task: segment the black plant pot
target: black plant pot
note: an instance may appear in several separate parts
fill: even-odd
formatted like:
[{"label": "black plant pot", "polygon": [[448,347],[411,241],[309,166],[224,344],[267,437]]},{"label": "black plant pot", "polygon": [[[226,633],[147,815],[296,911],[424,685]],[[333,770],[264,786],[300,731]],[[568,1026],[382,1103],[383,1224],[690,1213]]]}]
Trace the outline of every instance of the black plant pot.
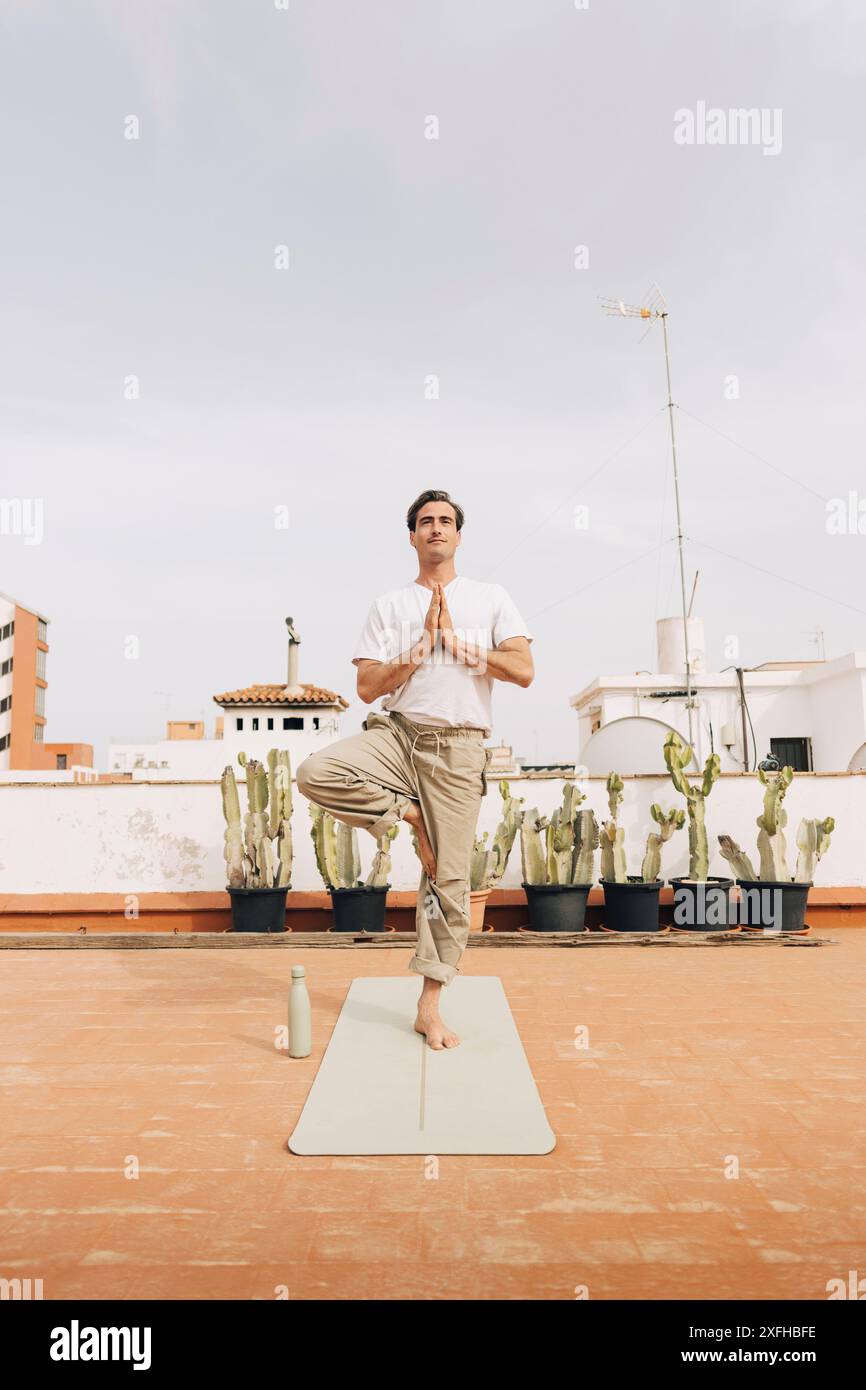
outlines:
[{"label": "black plant pot", "polygon": [[253,932],[270,933],[286,931],[286,902],[289,886],[250,889],[237,887],[228,887],[232,909],[232,931],[237,932]]},{"label": "black plant pot", "polygon": [[703,931],[726,930],[731,927],[730,897],[735,881],[727,877],[711,876],[705,881],[674,877],[669,880],[674,890],[674,926],[679,930]]},{"label": "black plant pot", "polygon": [[600,879],[604,892],[605,911],[604,926],[609,930],[625,932],[655,932],[660,930],[659,915],[659,895],[663,882],[660,878],[647,884],[639,877],[630,875],[627,882],[621,883]]},{"label": "black plant pot", "polygon": [[341,889],[330,887],[334,921],[330,931],[337,932],[385,932],[386,897],[391,884],[379,887],[365,886]]},{"label": "black plant pot", "polygon": [[[808,892],[812,884],[787,881],[759,881],[736,879],[741,894],[740,909],[740,922],[748,929],[765,929],[798,932],[804,929]],[[776,889],[781,896],[776,897]]]},{"label": "black plant pot", "polygon": [[576,933],[588,931],[585,925],[585,915],[590,884],[558,885],[531,885],[523,882],[522,886],[527,898],[529,921],[527,930],[539,932],[559,932]]}]

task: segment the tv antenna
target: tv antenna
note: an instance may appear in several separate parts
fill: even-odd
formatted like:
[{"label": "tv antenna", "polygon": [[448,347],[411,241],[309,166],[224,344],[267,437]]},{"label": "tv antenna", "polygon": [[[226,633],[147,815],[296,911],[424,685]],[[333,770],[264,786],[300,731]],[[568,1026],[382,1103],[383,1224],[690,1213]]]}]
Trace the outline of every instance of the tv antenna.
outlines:
[{"label": "tv antenna", "polygon": [[816,644],[818,649],[818,660],[823,661],[826,659],[825,652],[824,629],[818,628],[808,633],[810,643]]},{"label": "tv antenna", "polygon": [[687,682],[687,706],[689,746],[693,748],[692,685],[688,635],[688,613],[691,605],[687,605],[683,545],[683,540],[674,419],[674,404],[672,396],[670,357],[667,324],[668,311],[665,299],[657,285],[653,284],[640,305],[629,304],[617,299],[601,299],[602,308],[609,314],[626,318],[640,319],[646,322],[647,327],[639,342],[643,340],[660,319],[662,325],[668,397],[667,402],[669,417],[676,511],[685,662]]}]

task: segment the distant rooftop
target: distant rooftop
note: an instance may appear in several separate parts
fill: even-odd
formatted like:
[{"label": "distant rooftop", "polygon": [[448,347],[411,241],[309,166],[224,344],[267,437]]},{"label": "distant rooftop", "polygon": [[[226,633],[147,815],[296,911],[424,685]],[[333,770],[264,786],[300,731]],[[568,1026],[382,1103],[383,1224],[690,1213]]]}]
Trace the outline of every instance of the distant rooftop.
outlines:
[{"label": "distant rooftop", "polygon": [[349,702],[337,693],[310,683],[303,683],[290,687],[283,683],[255,684],[249,687],[214,695],[213,700],[220,705],[249,705],[294,706],[301,705],[336,706],[341,709],[347,709]]},{"label": "distant rooftop", "polygon": [[807,660],[781,661],[768,661],[747,669],[755,671],[762,670],[794,670],[803,669],[807,667],[827,663],[822,659],[809,659]]},{"label": "distant rooftop", "polygon": [[23,610],[32,614],[43,621],[49,624],[50,620],[41,611],[33,608],[30,605],[23,603],[12,596],[4,592],[0,592],[0,600],[5,600],[9,603]]}]

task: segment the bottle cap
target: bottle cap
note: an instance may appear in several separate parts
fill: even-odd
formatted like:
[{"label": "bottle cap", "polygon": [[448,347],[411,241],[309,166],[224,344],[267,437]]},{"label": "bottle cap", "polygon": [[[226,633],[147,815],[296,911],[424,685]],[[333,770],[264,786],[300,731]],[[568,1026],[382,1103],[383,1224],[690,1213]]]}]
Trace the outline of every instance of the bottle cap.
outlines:
[{"label": "bottle cap", "polygon": [[292,965],[292,978],[305,977],[305,967],[302,965]]}]

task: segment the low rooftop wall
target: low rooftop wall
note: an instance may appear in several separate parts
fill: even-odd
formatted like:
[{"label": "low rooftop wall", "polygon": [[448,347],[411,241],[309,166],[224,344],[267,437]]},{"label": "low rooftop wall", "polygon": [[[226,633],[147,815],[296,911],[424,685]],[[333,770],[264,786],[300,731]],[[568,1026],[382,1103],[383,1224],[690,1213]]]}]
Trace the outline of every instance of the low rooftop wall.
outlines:
[{"label": "low rooftop wall", "polygon": [[[0,895],[26,894],[202,892],[223,890],[226,883],[220,790],[217,782],[84,784],[66,783],[0,784]],[[787,794],[789,860],[793,873],[796,863],[795,832],[801,817],[834,816],[836,823],[830,848],[818,866],[813,880],[817,886],[866,885],[866,773],[797,774]],[[712,874],[730,874],[730,868],[718,852],[717,833],[729,833],[755,859],[756,819],[762,808],[762,788],[753,774],[723,774],[711,793],[707,808]],[[648,811],[655,800],[667,808],[685,805],[667,777],[645,775],[624,778],[625,792],[619,820],[624,827],[629,873],[639,872],[648,830],[655,828]],[[307,801],[295,788],[293,890],[316,891],[324,888],[315,863]],[[506,778],[513,796],[549,815],[562,798],[561,777]],[[393,845],[391,882],[395,890],[417,889],[419,870],[408,828],[403,826]],[[662,875],[665,879],[688,872],[688,836],[684,826],[663,849]],[[488,796],[482,804],[477,832],[489,831],[491,840],[502,811],[497,781],[491,777]],[[608,813],[604,778],[587,778],[580,784],[587,794],[586,804],[600,818]],[[518,889],[522,879],[519,837],[500,885]],[[363,873],[367,874],[375,848],[371,835],[358,831]]]}]

